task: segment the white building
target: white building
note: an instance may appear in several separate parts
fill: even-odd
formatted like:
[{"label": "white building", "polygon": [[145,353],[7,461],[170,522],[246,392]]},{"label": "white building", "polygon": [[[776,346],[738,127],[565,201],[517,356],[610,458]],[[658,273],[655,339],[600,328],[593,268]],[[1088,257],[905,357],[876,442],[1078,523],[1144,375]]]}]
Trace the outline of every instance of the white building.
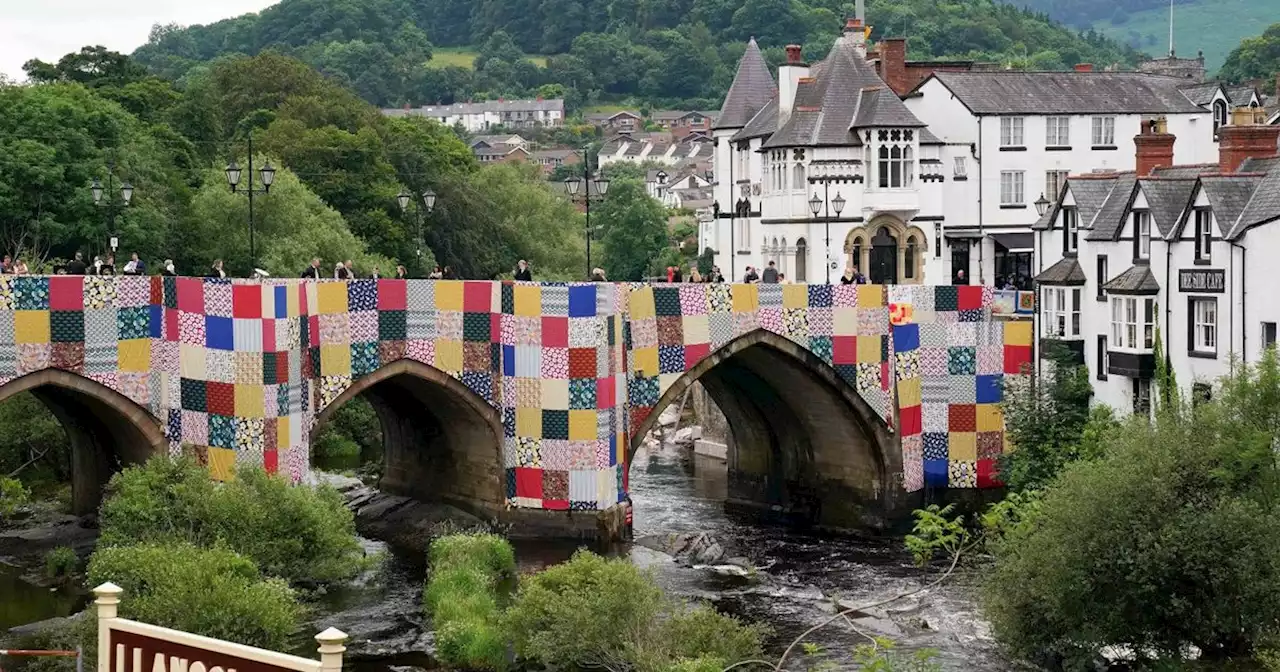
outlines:
[{"label": "white building", "polygon": [[384,109],[383,114],[389,116],[425,116],[447,126],[460,125],[470,133],[479,133],[494,127],[537,127],[562,125],[564,120],[564,101],[559,99],[513,100],[500,99],[496,101],[457,103],[451,105],[423,106],[418,108]]},{"label": "white building", "polygon": [[1040,308],[1036,325],[1043,349],[1052,338],[1068,346],[1088,366],[1098,401],[1123,412],[1146,412],[1152,399],[1157,339],[1184,394],[1211,394],[1212,382],[1229,372],[1233,356],[1244,362],[1256,362],[1264,348],[1275,344],[1280,305],[1275,299],[1274,259],[1280,247],[1280,159],[1276,155],[1280,127],[1254,124],[1256,116],[1243,111],[1221,130],[1221,152],[1214,163],[1170,167],[1182,141],[1158,122],[1148,126],[1137,139],[1136,171],[1109,175],[1073,176],[1035,227]]},{"label": "white building", "polygon": [[712,155],[712,147],[708,137],[700,133],[692,133],[678,140],[668,132],[637,135],[622,133],[604,143],[598,154],[599,166],[606,166],[618,163],[655,163],[669,166],[706,160]]},{"label": "white building", "polygon": [[740,279],[747,266],[761,267],[771,260],[794,281],[820,282],[838,277],[845,265],[855,265],[873,282],[935,284],[960,281],[991,284],[1002,277],[1028,288],[1034,274],[1032,225],[1037,219],[1035,201],[1054,199],[1068,175],[1099,169],[1133,170],[1135,136],[1145,120],[1161,117],[1179,137],[1178,162],[1212,161],[1216,155],[1212,114],[1179,91],[1187,80],[1143,73],[1093,72],[1090,67],[1064,73],[991,71],[934,72],[903,99],[894,94],[868,61],[862,20],[851,19],[825,59],[810,69],[792,45],[775,81],[753,40],[748,46],[714,128],[717,218],[714,235],[717,262],[726,274]]}]

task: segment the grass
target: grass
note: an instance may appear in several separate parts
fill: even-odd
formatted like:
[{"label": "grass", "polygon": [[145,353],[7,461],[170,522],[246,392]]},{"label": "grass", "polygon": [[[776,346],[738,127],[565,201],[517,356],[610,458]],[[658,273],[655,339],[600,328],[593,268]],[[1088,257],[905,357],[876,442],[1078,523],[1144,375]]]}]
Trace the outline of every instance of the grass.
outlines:
[{"label": "grass", "polygon": [[429,555],[431,570],[424,592],[423,603],[436,628],[437,657],[444,663],[458,669],[473,669],[501,670],[507,668],[507,646],[499,625],[501,613],[500,602],[512,586],[503,586],[514,578],[516,569],[513,549],[505,539],[491,534],[458,534],[438,538],[431,544]]},{"label": "grass", "polygon": [[[478,52],[472,49],[460,47],[450,47],[446,48],[433,48],[432,57],[427,64],[430,68],[443,68],[453,66],[461,67],[469,69],[473,68]],[[538,67],[546,67],[548,59],[544,56],[533,55],[526,57]]]},{"label": "grass", "polygon": [[[1193,57],[1198,50],[1203,50],[1208,71],[1212,74],[1222,65],[1229,53],[1245,38],[1259,35],[1272,23],[1280,19],[1272,0],[1196,0],[1192,3],[1177,5],[1174,16],[1175,52],[1182,57]],[[1112,24],[1109,19],[1100,20],[1093,26],[1101,33],[1124,42],[1155,56],[1166,55],[1168,48],[1168,7],[1132,12],[1123,24]]]}]

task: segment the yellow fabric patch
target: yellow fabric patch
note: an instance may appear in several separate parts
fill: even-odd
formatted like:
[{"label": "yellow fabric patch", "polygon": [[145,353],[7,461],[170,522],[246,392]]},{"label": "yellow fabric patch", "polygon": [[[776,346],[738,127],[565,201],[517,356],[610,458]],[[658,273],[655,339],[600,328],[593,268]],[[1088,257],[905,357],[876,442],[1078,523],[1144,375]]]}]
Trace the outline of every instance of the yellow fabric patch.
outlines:
[{"label": "yellow fabric patch", "polygon": [[808,308],[808,285],[794,284],[787,284],[783,286],[783,307],[787,309],[804,308]]},{"label": "yellow fabric patch", "polygon": [[539,408],[516,408],[516,428],[517,436],[530,437],[538,438],[542,436],[542,410]]},{"label": "yellow fabric patch", "polygon": [[447,339],[438,339],[435,346],[436,367],[447,372],[459,372],[463,370],[463,343],[457,340]]},{"label": "yellow fabric patch", "polygon": [[[286,417],[280,417],[275,419],[277,426],[277,442],[278,450],[287,450],[290,445],[290,418]],[[268,448],[272,448],[270,445]]]},{"label": "yellow fabric patch", "polygon": [[1023,346],[1028,346],[1032,345],[1033,336],[1032,325],[1031,321],[1025,320],[1005,322],[1004,329],[1004,341],[1005,345]]},{"label": "yellow fabric patch", "polygon": [[234,397],[236,416],[251,418],[260,418],[265,417],[264,389],[263,385],[236,384]]},{"label": "yellow fabric patch", "polygon": [[233,480],[236,461],[236,454],[234,450],[208,446],[207,451],[209,472],[212,478],[221,481],[228,481]]},{"label": "yellow fabric patch", "polygon": [[973,461],[977,459],[977,434],[974,432],[952,432],[949,434],[948,445],[949,449],[948,456],[950,460]]},{"label": "yellow fabric patch", "polygon": [[151,339],[127,339],[118,342],[118,365],[121,372],[145,372],[151,370]]},{"label": "yellow fabric patch", "polygon": [[655,317],[656,313],[655,301],[652,287],[642,287],[631,292],[629,296],[629,308],[630,316],[633,321]]},{"label": "yellow fabric patch", "polygon": [[857,352],[857,363],[879,363],[882,361],[881,352],[881,336],[858,336],[856,340]]},{"label": "yellow fabric patch", "polygon": [[514,307],[516,316],[533,317],[538,317],[542,315],[541,304],[541,286],[514,285]]},{"label": "yellow fabric patch", "polygon": [[732,310],[736,313],[753,312],[757,310],[759,306],[758,289],[757,285],[751,284],[734,284],[729,286],[732,296]]},{"label": "yellow fabric patch", "polygon": [[319,283],[317,287],[318,299],[318,309],[320,314],[344,314],[348,312],[348,302],[347,283],[338,281]]},{"label": "yellow fabric patch", "polygon": [[646,347],[637,349],[633,351],[631,360],[632,364],[632,370],[637,373],[647,376],[653,376],[659,374],[659,356],[657,347]]},{"label": "yellow fabric patch", "polygon": [[569,410],[569,440],[584,441],[597,439],[597,419],[596,412],[592,410]]},{"label": "yellow fabric patch", "polygon": [[435,282],[435,300],[437,309],[442,310],[462,311],[464,307],[464,287],[462,281],[444,280]]},{"label": "yellow fabric patch", "polygon": [[897,384],[897,389],[899,400],[899,408],[920,405],[922,402],[922,387],[920,378],[900,379]]},{"label": "yellow fabric patch", "polygon": [[984,432],[1002,431],[1004,427],[1003,414],[998,404],[978,404],[976,407],[976,423],[977,431]]},{"label": "yellow fabric patch", "polygon": [[874,308],[883,307],[884,303],[884,287],[881,285],[857,285],[857,306],[863,308]]},{"label": "yellow fabric patch", "polygon": [[41,310],[19,310],[14,312],[15,324],[15,342],[21,344],[30,344],[34,343],[43,344],[51,342],[50,312]]},{"label": "yellow fabric patch", "polygon": [[320,345],[321,365],[321,373],[325,376],[351,376],[351,360],[350,345]]}]

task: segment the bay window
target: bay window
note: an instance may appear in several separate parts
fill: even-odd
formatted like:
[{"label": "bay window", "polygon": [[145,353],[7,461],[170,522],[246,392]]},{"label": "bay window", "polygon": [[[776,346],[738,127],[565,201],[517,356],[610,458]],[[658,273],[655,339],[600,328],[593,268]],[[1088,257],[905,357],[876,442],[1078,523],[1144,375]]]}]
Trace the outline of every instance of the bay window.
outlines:
[{"label": "bay window", "polygon": [[1111,301],[1111,332],[1110,345],[1114,350],[1151,350],[1154,345],[1154,298],[1133,296],[1112,296]]},{"label": "bay window", "polygon": [[1044,287],[1043,294],[1042,324],[1046,336],[1067,339],[1080,338],[1080,309],[1081,289],[1077,287]]}]

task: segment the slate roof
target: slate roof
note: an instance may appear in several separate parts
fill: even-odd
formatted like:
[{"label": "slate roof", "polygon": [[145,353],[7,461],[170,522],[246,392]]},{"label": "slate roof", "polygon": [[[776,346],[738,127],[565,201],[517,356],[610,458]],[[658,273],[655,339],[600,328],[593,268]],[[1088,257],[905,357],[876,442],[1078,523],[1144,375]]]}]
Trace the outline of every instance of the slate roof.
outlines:
[{"label": "slate roof", "polygon": [[1243,234],[1248,228],[1280,219],[1280,171],[1271,171],[1266,178],[1261,178],[1253,195],[1236,222],[1231,228],[1227,235],[1228,239],[1234,239]]},{"label": "slate roof", "polygon": [[1044,214],[1034,223],[1030,226],[1034,230],[1046,230],[1050,229],[1057,216],[1059,209],[1058,204],[1060,200],[1054,200]]},{"label": "slate roof", "polygon": [[1042,284],[1067,285],[1083,285],[1086,281],[1086,277],[1076,257],[1065,257],[1036,276],[1033,280]]},{"label": "slate roof", "polygon": [[926,127],[922,127],[919,132],[919,143],[922,145],[942,145],[947,144]]},{"label": "slate roof", "polygon": [[875,127],[906,127],[921,128],[925,126],[909,111],[898,96],[879,77],[859,49],[860,36],[846,32],[836,39],[826,58],[811,70],[811,77],[801,80],[798,85],[792,113],[782,126],[763,144],[763,148],[801,146],[857,146],[862,143],[851,129]]},{"label": "slate roof", "polygon": [[1109,195],[1115,181],[1114,177],[1103,178],[1069,179],[1070,189],[1077,209],[1079,224],[1082,229],[1091,225],[1100,209]]},{"label": "slate roof", "polygon": [[1208,176],[1200,178],[1201,187],[1207,196],[1214,214],[1214,218],[1218,223],[1220,235],[1227,237],[1230,232],[1263,181],[1263,177],[1253,176]]},{"label": "slate roof", "polygon": [[1218,172],[1219,168],[1218,164],[1215,163],[1211,164],[1194,164],[1179,166],[1155,168],[1151,175],[1155,177],[1177,179],[1188,179],[1195,178],[1203,174],[1213,174]]},{"label": "slate roof", "polygon": [[1184,95],[1195,104],[1201,106],[1208,106],[1212,101],[1221,86],[1217,81],[1205,82],[1185,85],[1180,88]]},{"label": "slate roof", "polygon": [[1205,112],[1178,89],[1186,80],[1137,72],[1044,72],[988,71],[952,72],[939,71],[925,80],[936,79],[944,85],[975,114],[991,115],[1008,114],[1044,115],[1050,110],[1057,114],[1095,114],[1104,113],[1127,114],[1200,113]]},{"label": "slate roof", "polygon": [[743,128],[759,110],[775,97],[778,88],[756,42],[753,37],[748,44],[713,128],[720,129]]},{"label": "slate roof", "polygon": [[768,136],[777,130],[778,101],[776,97],[756,114],[744,128],[733,135],[730,141],[739,141]]},{"label": "slate roof", "polygon": [[1137,182],[1136,173],[1121,173],[1114,180],[1110,180],[1112,187],[1091,224],[1091,230],[1086,237],[1087,240],[1116,240],[1121,232],[1135,192],[1134,188]]},{"label": "slate roof", "polygon": [[1253,97],[1258,93],[1254,86],[1247,85],[1225,86],[1225,93],[1233,105],[1238,106],[1248,106]]},{"label": "slate roof", "polygon": [[1148,264],[1143,263],[1133,266],[1103,285],[1102,289],[1108,292],[1126,294],[1158,294],[1160,287]]},{"label": "slate roof", "polygon": [[1182,214],[1189,202],[1196,183],[1195,178],[1169,179],[1143,179],[1139,183],[1147,202],[1149,211],[1156,227],[1162,237],[1169,237],[1176,228]]}]

